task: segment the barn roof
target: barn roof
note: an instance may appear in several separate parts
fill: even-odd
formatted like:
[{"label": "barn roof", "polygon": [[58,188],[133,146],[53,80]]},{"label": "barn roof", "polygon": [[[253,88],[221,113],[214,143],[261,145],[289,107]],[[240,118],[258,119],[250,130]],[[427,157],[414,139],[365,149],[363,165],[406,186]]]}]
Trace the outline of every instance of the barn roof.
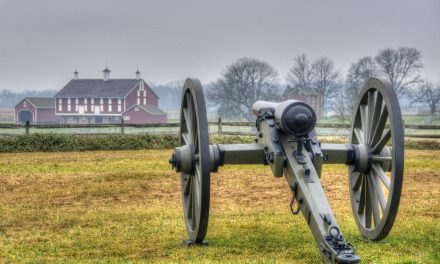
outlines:
[{"label": "barn roof", "polygon": [[164,115],[167,113],[162,110],[158,108],[153,105],[149,104],[137,104],[135,105],[134,105],[125,111],[126,112],[133,108],[134,107],[138,107],[151,114],[152,115]]},{"label": "barn roof", "polygon": [[76,80],[72,80],[54,96],[56,97],[71,98],[94,98],[98,97],[109,98],[122,98],[126,96],[129,92],[139,81],[135,79],[112,79],[104,81],[103,79],[80,79]]},{"label": "barn roof", "polygon": [[299,91],[306,95],[318,95],[320,93],[319,89],[315,88],[308,88],[296,87],[294,88],[289,88],[291,89],[287,91],[286,95],[290,95],[295,92],[298,91]]},{"label": "barn roof", "polygon": [[141,108],[153,115],[160,115],[165,114],[167,113],[153,105],[149,104],[140,104],[142,105],[137,105]]},{"label": "barn roof", "polygon": [[55,98],[51,97],[25,97],[24,100],[26,100],[30,103],[37,108],[55,108]]}]

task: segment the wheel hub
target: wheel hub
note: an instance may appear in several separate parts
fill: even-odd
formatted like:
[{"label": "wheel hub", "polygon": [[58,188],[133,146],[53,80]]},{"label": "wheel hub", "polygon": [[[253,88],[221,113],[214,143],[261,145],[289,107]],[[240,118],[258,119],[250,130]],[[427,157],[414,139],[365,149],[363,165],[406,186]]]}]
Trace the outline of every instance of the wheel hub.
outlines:
[{"label": "wheel hub", "polygon": [[356,150],[356,158],[357,156],[355,163],[354,171],[366,173],[368,173],[371,168],[371,150],[369,145],[367,144],[360,144],[355,148]]},{"label": "wheel hub", "polygon": [[184,145],[180,147],[176,147],[174,152],[169,160],[169,162],[172,166],[173,170],[174,168],[176,172],[181,172],[185,174],[193,174],[195,170],[195,152],[193,143],[188,145]]}]

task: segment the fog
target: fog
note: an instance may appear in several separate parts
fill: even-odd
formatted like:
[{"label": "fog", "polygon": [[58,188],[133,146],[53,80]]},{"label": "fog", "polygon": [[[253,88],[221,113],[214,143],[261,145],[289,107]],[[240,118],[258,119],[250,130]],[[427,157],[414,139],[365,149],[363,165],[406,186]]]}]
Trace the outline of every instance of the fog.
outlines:
[{"label": "fog", "polygon": [[373,55],[381,48],[408,46],[422,50],[424,67],[421,76],[440,82],[440,1],[290,1],[264,1],[260,0],[224,1],[86,1],[82,0],[70,1],[12,1],[0,0],[0,89],[19,91],[27,89],[43,90],[48,89],[59,89],[70,80],[77,66],[80,78],[101,78],[106,63],[112,71],[111,78],[134,78],[137,66],[146,82],[158,84],[183,79],[188,76],[199,77],[204,84],[215,80],[226,66],[242,56],[254,57],[267,61],[280,72],[280,81],[284,80],[293,57],[301,53],[307,53],[311,59],[324,55],[331,56],[342,71],[347,70],[351,63],[363,56]]}]

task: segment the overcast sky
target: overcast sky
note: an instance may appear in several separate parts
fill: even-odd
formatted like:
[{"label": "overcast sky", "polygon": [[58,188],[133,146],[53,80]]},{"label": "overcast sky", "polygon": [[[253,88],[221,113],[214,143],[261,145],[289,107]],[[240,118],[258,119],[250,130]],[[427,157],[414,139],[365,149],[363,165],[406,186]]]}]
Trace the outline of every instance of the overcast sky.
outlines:
[{"label": "overcast sky", "polygon": [[0,89],[22,90],[27,89],[60,89],[72,78],[74,69],[78,68],[80,78],[101,78],[105,64],[109,66],[112,78],[134,78],[138,66],[142,76],[147,82],[163,83],[191,76],[200,78],[203,84],[215,80],[226,66],[238,58],[245,56],[259,58],[272,64],[280,73],[280,81],[285,78],[293,57],[301,53],[306,53],[313,59],[323,55],[331,56],[339,69],[345,71],[352,62],[363,56],[373,55],[381,48],[405,46],[415,47],[421,50],[425,67],[422,74],[434,81],[440,81],[440,0],[386,1],[355,1],[351,0],[295,1],[231,0],[205,1],[139,1],[134,0],[114,1],[96,1],[0,0]]}]

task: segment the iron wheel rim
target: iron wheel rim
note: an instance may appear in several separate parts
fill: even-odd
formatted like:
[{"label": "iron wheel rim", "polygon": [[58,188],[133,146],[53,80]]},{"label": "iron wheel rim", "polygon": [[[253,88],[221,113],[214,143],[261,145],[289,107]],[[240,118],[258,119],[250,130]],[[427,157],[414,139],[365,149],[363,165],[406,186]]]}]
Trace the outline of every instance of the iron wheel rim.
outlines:
[{"label": "iron wheel rim", "polygon": [[193,148],[195,160],[194,170],[189,174],[181,173],[181,187],[185,224],[188,235],[188,239],[195,242],[202,242],[206,235],[209,213],[210,187],[210,179],[209,140],[205,101],[202,87],[199,79],[192,79],[188,78],[185,82],[182,97],[182,101],[180,117],[181,123],[179,132],[180,146],[191,144]]},{"label": "iron wheel rim", "polygon": [[[355,172],[352,165],[349,169],[349,187],[353,214],[359,230],[363,236],[370,240],[376,241],[385,238],[390,232],[396,217],[400,200],[403,178],[404,156],[404,131],[400,108],[397,97],[390,83],[384,80],[374,78],[369,80],[360,93],[353,119],[350,134],[350,144],[367,144],[370,148],[373,155],[379,155],[389,141],[391,144],[391,171],[389,179],[377,161],[372,161],[371,168],[367,173]],[[385,198],[384,190],[389,194]],[[386,122],[389,122],[389,128],[386,127]]]}]

